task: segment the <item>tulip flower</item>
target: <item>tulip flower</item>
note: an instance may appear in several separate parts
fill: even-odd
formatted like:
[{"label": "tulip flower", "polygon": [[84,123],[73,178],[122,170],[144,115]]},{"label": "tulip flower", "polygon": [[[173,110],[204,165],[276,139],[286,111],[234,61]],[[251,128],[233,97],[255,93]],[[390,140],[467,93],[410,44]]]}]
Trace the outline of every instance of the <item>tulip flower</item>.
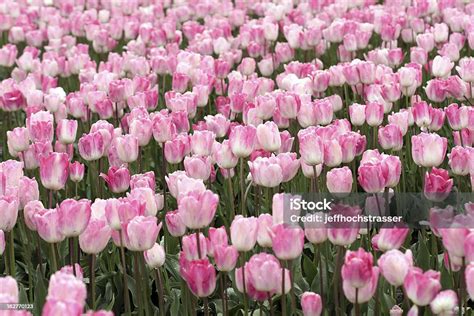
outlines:
[{"label": "tulip flower", "polygon": [[301,228],[297,227],[285,227],[285,224],[280,224],[273,227],[271,232],[272,240],[272,247],[275,254],[279,259],[284,260],[291,260],[295,259],[302,253],[304,245],[304,232]]},{"label": "tulip flower", "polygon": [[129,250],[134,251],[145,251],[152,248],[157,239],[162,223],[158,224],[156,217],[152,216],[136,216],[125,226],[124,231],[124,243]]},{"label": "tulip flower", "polygon": [[213,218],[217,208],[219,197],[210,190],[205,191],[200,193],[196,192],[191,192],[181,198],[178,203],[178,212],[180,212],[182,220],[188,228],[195,229],[199,229],[209,225]]},{"label": "tulip flower", "polygon": [[[373,297],[377,288],[379,273],[379,267],[373,267],[372,272],[369,279],[367,284],[360,288],[353,287],[350,282],[343,280],[343,290],[344,294],[349,301],[353,303],[359,304],[367,302]],[[357,296],[357,301],[355,300]]]},{"label": "tulip flower", "polygon": [[16,127],[11,131],[7,131],[7,141],[8,147],[10,151],[18,152],[22,152],[27,150],[28,149],[30,140],[29,135],[28,129],[23,127]]},{"label": "tulip flower", "polygon": [[351,170],[347,167],[343,167],[341,168],[335,168],[330,170],[326,175],[326,185],[329,192],[334,194],[337,196],[341,196],[346,195],[351,192],[352,189],[353,179]]},{"label": "tulip flower", "polygon": [[7,277],[1,277],[0,280],[0,303],[5,304],[18,304],[19,302],[19,291],[17,282],[14,277],[9,276],[5,276]]},{"label": "tulip flower", "polygon": [[182,218],[181,213],[180,213],[176,210],[177,211],[168,212],[166,213],[165,220],[168,231],[173,237],[180,237],[184,235],[186,231],[186,226],[183,221]]},{"label": "tulip flower", "polygon": [[10,232],[16,224],[18,216],[19,202],[16,196],[9,195],[5,195],[0,197],[0,208],[1,212],[0,223],[0,230],[6,232]]},{"label": "tulip flower", "polygon": [[82,180],[84,176],[85,166],[79,162],[77,161],[69,164],[69,176],[71,180],[72,181],[77,183],[78,182],[82,181]]},{"label": "tulip flower", "polygon": [[240,215],[236,215],[232,223],[230,228],[231,234],[231,239],[232,243],[237,249],[240,252],[250,251],[254,247],[257,240],[258,228],[258,222],[257,218],[253,217],[246,218]]},{"label": "tulip flower", "polygon": [[425,306],[429,304],[435,297],[441,289],[440,278],[440,273],[435,271],[431,270],[424,272],[419,268],[413,266],[408,272],[405,278],[404,283],[404,288],[407,295],[410,300],[414,303],[419,306]]},{"label": "tulip flower", "polygon": [[235,156],[241,158],[249,156],[254,149],[256,141],[256,132],[257,132],[255,127],[248,125],[250,126],[237,126],[232,129],[229,138],[229,143],[232,151]]},{"label": "tulip flower", "polygon": [[456,308],[458,304],[458,298],[456,292],[452,290],[446,290],[439,292],[430,304],[431,311],[437,315],[445,315],[454,314]]},{"label": "tulip flower", "polygon": [[79,139],[78,146],[79,152],[82,158],[88,161],[91,161],[99,159],[105,155],[111,136],[106,130],[99,130],[99,131],[84,135]]},{"label": "tulip flower", "polygon": [[413,159],[417,165],[425,167],[436,167],[440,165],[443,161],[445,157],[447,145],[447,139],[436,134],[421,133],[421,134],[412,136],[412,151]]},{"label": "tulip flower", "polygon": [[380,271],[383,276],[391,285],[398,286],[402,285],[407,274],[409,270],[413,265],[412,251],[406,250],[405,254],[396,249],[392,249],[383,254],[378,260],[378,264]]},{"label": "tulip flower", "polygon": [[58,209],[57,210],[59,218],[58,224],[62,235],[69,237],[76,237],[80,235],[86,228],[90,219],[91,215],[91,204],[89,200],[84,199],[78,200],[71,199],[67,199],[62,201]]},{"label": "tulip flower", "polygon": [[122,162],[129,163],[136,161],[138,157],[139,146],[137,137],[130,135],[120,136],[115,138],[114,141],[117,152],[118,157]]},{"label": "tulip flower", "polygon": [[301,297],[301,304],[303,311],[304,316],[318,316],[321,314],[323,306],[322,301],[320,295],[317,294],[312,292],[304,292]]},{"label": "tulip flower", "polygon": [[379,233],[373,237],[372,242],[378,250],[380,250],[384,252],[388,250],[397,249],[401,247],[405,240],[409,232],[409,229],[405,227],[394,227],[392,228],[380,228]]},{"label": "tulip flower", "polygon": [[48,155],[40,156],[40,178],[42,183],[44,187],[50,190],[57,191],[63,189],[65,185],[68,178],[69,168],[69,162],[68,155],[64,153],[57,153],[53,152]]},{"label": "tulip flower", "polygon": [[470,298],[473,299],[474,297],[474,281],[473,283],[474,277],[474,263],[471,263],[466,266],[464,277],[465,276],[467,292]]},{"label": "tulip flower", "polygon": [[114,193],[121,193],[127,191],[129,187],[130,181],[130,173],[128,168],[124,167],[110,167],[107,174],[100,173],[100,177],[104,179],[107,184],[110,191]]},{"label": "tulip flower", "polygon": [[453,186],[453,180],[449,178],[448,171],[443,169],[433,168],[431,172],[427,172],[425,175],[423,191],[426,198],[432,201],[436,201],[437,202],[442,201],[447,198]]},{"label": "tulip flower", "polygon": [[198,297],[205,297],[209,296],[214,292],[216,285],[216,275],[214,267],[210,263],[207,259],[203,259],[199,260],[187,261],[180,265],[182,276],[185,280],[192,293]]},{"label": "tulip flower", "polygon": [[164,248],[159,244],[155,242],[155,245],[150,249],[144,252],[144,257],[147,264],[150,268],[155,269],[159,268],[164,265],[166,256]]},{"label": "tulip flower", "polygon": [[108,243],[111,237],[112,231],[106,220],[102,219],[91,219],[87,225],[86,229],[79,235],[79,244],[82,251],[89,254],[97,254],[104,250]]}]

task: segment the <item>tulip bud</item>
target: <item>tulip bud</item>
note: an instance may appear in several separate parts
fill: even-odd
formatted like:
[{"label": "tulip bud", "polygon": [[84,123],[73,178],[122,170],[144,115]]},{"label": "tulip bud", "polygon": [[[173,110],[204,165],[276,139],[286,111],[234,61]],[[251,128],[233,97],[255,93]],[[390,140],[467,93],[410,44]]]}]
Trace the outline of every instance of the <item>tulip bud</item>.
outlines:
[{"label": "tulip bud", "polygon": [[447,139],[438,135],[434,133],[430,134],[426,133],[421,133],[417,135],[413,135],[411,139],[412,143],[412,153],[413,159],[417,165],[425,167],[436,167],[440,165],[443,161],[445,157],[446,153],[447,145]]},{"label": "tulip bud", "polygon": [[124,233],[124,243],[129,250],[134,251],[145,251],[151,249],[155,243],[162,225],[163,223],[157,224],[157,218],[154,216],[136,216],[125,226]]},{"label": "tulip bud", "polygon": [[56,134],[59,141],[63,144],[70,144],[74,143],[78,126],[78,122],[75,120],[70,120],[64,119],[59,121],[56,130]]},{"label": "tulip bud", "polygon": [[216,268],[220,271],[224,271],[228,272],[234,270],[239,254],[237,250],[234,246],[230,245],[219,245],[213,249],[214,259],[216,264]]},{"label": "tulip bud", "polygon": [[271,232],[272,240],[272,247],[275,254],[279,259],[284,260],[291,260],[295,259],[302,253],[304,245],[304,231],[299,227],[285,227],[285,224],[280,224],[273,227]]},{"label": "tulip bud", "polygon": [[302,295],[301,300],[301,304],[304,316],[318,316],[321,314],[322,310],[323,307],[322,302],[320,295],[317,294],[312,292],[304,292]]},{"label": "tulip bud", "polygon": [[206,259],[198,260],[189,261],[182,265],[180,264],[180,268],[182,272],[183,277],[186,281],[188,286],[193,294],[199,297],[205,297],[209,296],[214,292],[216,285],[216,273],[214,268],[212,264]]},{"label": "tulip bud", "polygon": [[164,265],[166,257],[166,254],[164,249],[160,244],[156,243],[155,244],[151,249],[150,249],[144,252],[144,257],[147,264],[151,269],[154,269],[159,268]]},{"label": "tulip bud", "polygon": [[131,135],[126,135],[122,136],[116,137],[114,141],[118,156],[120,160],[126,163],[130,163],[136,161],[138,157],[138,153],[139,149],[138,140],[135,136]]},{"label": "tulip bud", "polygon": [[176,237],[180,237],[184,235],[186,231],[186,226],[183,221],[180,213],[176,210],[177,211],[167,212],[165,218],[166,226],[171,236]]},{"label": "tulip bud", "polygon": [[76,183],[82,181],[82,180],[84,176],[85,166],[79,162],[77,161],[69,164],[69,174],[71,181],[76,182]]},{"label": "tulip bud", "polygon": [[458,298],[456,292],[452,290],[446,290],[439,292],[430,304],[432,312],[436,315],[451,315],[455,314],[455,310],[458,305]]}]

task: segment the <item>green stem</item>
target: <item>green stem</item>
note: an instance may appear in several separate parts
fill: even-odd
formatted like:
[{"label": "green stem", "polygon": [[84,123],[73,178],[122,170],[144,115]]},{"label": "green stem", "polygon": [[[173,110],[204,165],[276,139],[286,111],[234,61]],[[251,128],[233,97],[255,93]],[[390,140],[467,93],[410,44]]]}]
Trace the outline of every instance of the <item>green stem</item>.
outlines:
[{"label": "green stem", "polygon": [[248,309],[247,294],[245,278],[245,262],[244,253],[242,253],[241,252],[240,257],[242,272],[242,277],[243,291],[244,307],[245,315],[247,316],[248,314]]},{"label": "green stem", "polygon": [[57,258],[56,256],[55,243],[51,243],[50,245],[51,255],[52,262],[51,263],[51,272],[53,273],[57,271],[58,267]]},{"label": "green stem", "polygon": [[156,268],[158,269],[155,269],[156,281],[156,285],[159,301],[159,312],[160,316],[164,316],[165,314],[164,296],[163,293],[163,283],[162,281],[160,268]]},{"label": "green stem", "polygon": [[91,308],[94,309],[95,309],[96,305],[96,291],[95,272],[96,256],[95,254],[91,254],[90,257],[90,286],[91,290],[90,294]]},{"label": "green stem", "polygon": [[240,167],[239,174],[240,184],[241,204],[241,213],[244,217],[246,216],[245,197],[244,175],[244,158],[240,158]]},{"label": "green stem", "polygon": [[123,234],[122,230],[119,230],[120,244],[121,262],[122,266],[122,270],[124,285],[124,300],[125,308],[127,315],[131,316],[131,311],[129,294],[128,283],[126,272],[126,267],[125,250],[123,244]]},{"label": "green stem", "polygon": [[136,291],[137,299],[138,303],[139,315],[144,315],[144,308],[145,304],[142,293],[143,288],[141,275],[139,265],[139,259],[138,257],[140,253],[138,252],[133,252],[134,262],[134,270],[136,287]]}]

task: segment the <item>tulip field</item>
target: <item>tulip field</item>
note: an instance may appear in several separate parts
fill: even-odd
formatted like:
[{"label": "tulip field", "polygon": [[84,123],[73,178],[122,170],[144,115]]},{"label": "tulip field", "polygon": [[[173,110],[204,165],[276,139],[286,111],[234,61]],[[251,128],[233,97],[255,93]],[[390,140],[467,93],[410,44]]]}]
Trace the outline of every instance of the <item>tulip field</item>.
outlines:
[{"label": "tulip field", "polygon": [[222,315],[239,316],[380,316],[474,315],[474,0],[0,0],[0,316]]}]

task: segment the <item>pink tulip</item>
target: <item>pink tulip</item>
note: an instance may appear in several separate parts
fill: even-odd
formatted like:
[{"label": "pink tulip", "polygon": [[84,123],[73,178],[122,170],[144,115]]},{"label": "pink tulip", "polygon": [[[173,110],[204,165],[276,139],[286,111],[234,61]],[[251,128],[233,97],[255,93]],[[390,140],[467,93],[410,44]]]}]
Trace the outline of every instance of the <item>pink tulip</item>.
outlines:
[{"label": "pink tulip", "polygon": [[58,210],[54,208],[55,209],[44,209],[34,214],[33,221],[35,225],[39,235],[42,239],[49,243],[57,243],[65,239],[65,237],[62,233],[61,229],[59,225],[60,217]]},{"label": "pink tulip", "polygon": [[144,257],[147,264],[151,269],[155,269],[159,268],[164,265],[165,261],[166,255],[164,248],[160,244],[156,243],[155,243],[153,247],[150,249],[144,252]]},{"label": "pink tulip", "polygon": [[257,218],[253,217],[249,217],[247,218],[237,214],[233,220],[230,228],[232,244],[236,247],[239,252],[250,251],[255,245],[257,240],[258,228],[258,222]]},{"label": "pink tulip", "polygon": [[97,254],[104,250],[108,243],[110,239],[112,232],[110,227],[105,219],[98,219],[92,218],[87,225],[86,229],[79,235],[79,244],[82,251],[89,254]]},{"label": "pink tulip", "polygon": [[125,135],[114,138],[114,142],[117,152],[119,158],[122,162],[129,163],[136,161],[138,157],[139,146],[137,137],[130,135]]},{"label": "pink tulip", "polygon": [[12,277],[10,276],[0,277],[0,303],[3,304],[18,304],[19,302],[19,293],[17,281]]},{"label": "pink tulip", "polygon": [[180,265],[181,274],[193,294],[199,297],[205,297],[209,296],[214,292],[216,285],[216,273],[214,268],[212,264],[206,259],[199,260],[187,261]]},{"label": "pink tulip", "polygon": [[351,192],[352,189],[353,179],[351,170],[347,167],[340,168],[334,168],[327,172],[326,179],[326,185],[329,192],[334,194],[338,196],[345,195]]},{"label": "pink tulip", "polygon": [[91,216],[91,204],[89,200],[85,199],[77,200],[71,199],[67,199],[62,201],[58,209],[57,210],[59,218],[58,224],[62,235],[69,237],[75,237],[80,235],[86,228]]},{"label": "pink tulip", "polygon": [[345,256],[345,261],[342,267],[341,273],[343,280],[343,282],[347,282],[351,287],[357,288],[361,288],[365,286],[370,282],[373,272],[373,259],[371,254],[364,251],[361,247],[356,251],[348,251]]},{"label": "pink tulip", "polygon": [[187,136],[181,135],[170,141],[168,141],[164,144],[165,148],[165,155],[166,161],[172,164],[176,164],[181,162],[186,154],[189,152],[190,147],[189,137]]},{"label": "pink tulip", "polygon": [[356,290],[357,292],[357,303],[359,304],[367,302],[373,297],[377,288],[379,273],[379,267],[373,267],[371,275],[368,283],[364,286],[360,288],[356,288],[352,286],[349,282],[343,280],[343,290],[346,297],[351,303],[356,303]]},{"label": "pink tulip", "polygon": [[213,132],[205,130],[206,131],[195,131],[193,135],[190,138],[191,148],[192,152],[196,155],[204,156],[208,156],[212,154],[212,150],[213,146],[216,136]]},{"label": "pink tulip", "polygon": [[456,104],[454,103],[446,107],[444,112],[445,112],[448,122],[450,126],[453,130],[460,130],[468,126],[468,114],[469,110],[466,106],[462,106],[460,107]]},{"label": "pink tulip", "polygon": [[379,250],[384,252],[389,250],[396,249],[400,248],[403,244],[409,232],[409,229],[405,227],[394,227],[392,228],[381,228],[378,234],[373,237],[372,242],[377,248]]},{"label": "pink tulip", "polygon": [[463,80],[470,83],[474,82],[474,77],[473,73],[474,69],[474,58],[470,57],[463,57],[459,62],[459,66],[455,67],[460,76]]},{"label": "pink tulip", "polygon": [[448,171],[443,169],[434,168],[430,171],[425,174],[423,191],[426,198],[432,201],[436,201],[437,202],[442,201],[447,198],[451,191],[453,186],[453,179],[450,179],[449,176]]},{"label": "pink tulip", "polygon": [[76,139],[76,135],[78,124],[79,123],[75,120],[70,120],[64,119],[59,121],[56,130],[56,134],[59,141],[63,144],[69,144],[74,143],[75,139]]},{"label": "pink tulip", "polygon": [[154,116],[152,120],[153,122],[153,126],[152,130],[153,132],[153,136],[158,143],[164,143],[171,140],[176,137],[177,133],[177,129],[175,124],[173,121],[172,117],[168,116],[159,113]]},{"label": "pink tulip", "polygon": [[184,160],[184,165],[187,175],[193,178],[197,179],[201,179],[205,181],[208,180],[211,174],[211,170],[212,166],[211,159],[209,156],[191,156],[193,157],[186,156]]},{"label": "pink tulip", "polygon": [[398,151],[402,149],[403,145],[403,137],[401,129],[397,125],[389,124],[384,127],[381,127],[378,131],[378,137],[379,143],[382,148],[386,150],[391,150]]},{"label": "pink tulip", "polygon": [[213,257],[214,249],[219,246],[224,246],[228,245],[228,238],[227,233],[224,226],[223,228],[223,226],[219,228],[210,227],[208,232],[209,236],[208,241],[208,245],[209,255]]},{"label": "pink tulip", "polygon": [[7,131],[7,141],[8,147],[10,151],[18,152],[22,152],[27,150],[28,149],[30,140],[29,135],[28,129],[24,127],[16,127],[11,131]]},{"label": "pink tulip", "polygon": [[121,193],[127,191],[129,187],[130,181],[130,172],[128,168],[124,167],[111,167],[108,171],[107,175],[102,173],[101,172],[100,177],[104,179],[107,184],[110,191],[114,193]]},{"label": "pink tulip", "polygon": [[140,187],[132,190],[127,196],[129,201],[136,201],[140,204],[144,204],[144,215],[149,216],[156,216],[157,212],[163,208],[164,199],[163,195],[159,194],[155,194],[151,188],[145,187]]},{"label": "pink tulip", "polygon": [[213,156],[212,156],[220,168],[226,169],[230,169],[235,167],[238,163],[238,159],[233,153],[230,146],[229,140],[225,140],[221,143],[216,142],[214,145]]},{"label": "pink tulip", "polygon": [[30,138],[33,142],[52,142],[54,134],[53,126],[54,118],[52,114],[46,111],[40,111],[33,114],[27,119],[27,127],[29,132]]},{"label": "pink tulip", "polygon": [[456,175],[464,176],[469,174],[470,167],[470,163],[474,156],[474,151],[468,147],[455,146],[452,149],[450,154],[448,154],[449,161],[449,165],[451,168],[452,172]]},{"label": "pink tulip", "polygon": [[366,119],[366,105],[363,105],[354,103],[350,106],[349,107],[349,113],[350,119],[352,124],[356,126],[361,126],[365,123]]},{"label": "pink tulip", "polygon": [[261,214],[258,218],[258,225],[257,240],[258,244],[262,247],[271,247],[272,245],[272,241],[271,230],[273,226],[273,219],[272,215],[265,213]]},{"label": "pink tulip", "polygon": [[68,178],[69,167],[68,155],[64,153],[57,153],[53,152],[48,155],[44,155],[40,157],[40,178],[42,183],[44,187],[50,190],[60,190],[64,188]]},{"label": "pink tulip", "polygon": [[154,192],[156,187],[155,180],[155,175],[153,171],[148,171],[148,172],[141,174],[136,174],[131,176],[130,185],[130,187],[132,190],[136,188],[141,188],[146,187],[152,189]]},{"label": "pink tulip", "polygon": [[268,121],[263,124],[257,125],[256,135],[259,145],[265,150],[269,152],[274,152],[278,150],[281,146],[281,137],[279,132],[278,127],[273,121]]},{"label": "pink tulip", "polygon": [[125,224],[129,222],[134,218],[138,216],[143,216],[145,212],[145,203],[142,201],[126,199],[127,198],[122,198],[118,199],[111,199],[107,200],[105,208],[105,216],[111,228],[115,230],[119,230],[123,228],[121,224]]},{"label": "pink tulip", "polygon": [[0,223],[0,230],[7,232],[11,231],[15,225],[17,221],[18,214],[19,202],[17,197],[12,195],[5,195],[0,197],[0,208],[1,212]]},{"label": "pink tulip", "polygon": [[49,283],[47,301],[51,301],[62,302],[70,304],[77,304],[80,306],[84,306],[87,295],[86,286],[82,281],[73,274],[67,273],[61,270],[57,272],[52,275]]},{"label": "pink tulip", "polygon": [[443,161],[445,157],[446,153],[447,145],[447,139],[438,135],[434,133],[430,134],[426,133],[420,133],[420,134],[412,136],[411,140],[412,142],[412,153],[413,159],[417,165],[425,167],[436,167],[440,165]]},{"label": "pink tulip", "polygon": [[304,292],[301,297],[301,304],[304,316],[317,316],[321,315],[323,307],[322,301],[320,295],[317,294],[312,292]]},{"label": "pink tulip", "polygon": [[283,171],[278,161],[275,157],[265,158],[259,157],[252,161],[248,162],[249,167],[253,182],[258,185],[271,188],[276,187],[282,182],[283,178]]},{"label": "pink tulip", "polygon": [[42,316],[68,315],[79,315],[82,313],[83,307],[79,304],[75,302],[68,302],[60,301],[52,299],[48,299],[45,304],[42,311]]},{"label": "pink tulip", "polygon": [[392,249],[383,254],[378,260],[378,264],[381,273],[388,282],[392,285],[397,287],[402,285],[409,270],[413,265],[412,251],[406,250],[405,254],[396,249]]},{"label": "pink tulip", "polygon": [[176,210],[177,211],[168,212],[166,213],[165,220],[168,231],[173,237],[180,237],[184,235],[186,231],[186,226],[183,221],[182,218],[181,213],[180,213]]},{"label": "pink tulip", "polygon": [[250,284],[254,287],[256,291],[264,292],[272,294],[278,291],[278,289],[282,287],[281,283],[281,279],[282,269],[280,264],[277,258],[270,254],[263,253],[259,253],[252,256],[249,261],[245,265],[246,275],[248,272],[248,280]]},{"label": "pink tulip", "polygon": [[229,138],[229,143],[232,151],[235,156],[239,158],[248,157],[254,149],[256,142],[256,128],[252,126],[248,125],[249,126],[245,126],[239,125],[241,126],[235,126],[231,131]]},{"label": "pink tulip", "polygon": [[432,72],[433,76],[442,78],[446,78],[450,73],[452,68],[454,67],[454,63],[450,61],[451,60],[447,57],[437,56],[433,59],[432,68]]},{"label": "pink tulip", "polygon": [[361,164],[358,169],[358,182],[367,193],[375,193],[379,192],[383,190],[387,184],[388,174],[388,166],[382,163],[378,162],[366,162],[368,163]]},{"label": "pink tulip", "polygon": [[99,130],[99,131],[86,134],[81,137],[78,142],[78,146],[79,152],[82,158],[88,161],[98,160],[105,155],[111,136],[106,130]]},{"label": "pink tulip", "polygon": [[69,164],[69,176],[72,182],[78,182],[82,181],[83,177],[84,177],[85,167],[84,165],[77,161],[76,161]]},{"label": "pink tulip", "polygon": [[275,254],[279,259],[284,260],[291,260],[295,259],[302,253],[304,245],[304,232],[301,228],[297,227],[285,227],[285,224],[280,224],[273,227],[271,235],[272,237],[272,247]]},{"label": "pink tulip", "polygon": [[129,223],[125,225],[124,232],[124,243],[129,250],[134,251],[145,251],[153,247],[157,239],[162,223],[157,224],[157,218],[154,216],[135,216]]},{"label": "pink tulip", "polygon": [[404,287],[406,294],[411,301],[415,304],[419,306],[425,306],[429,304],[435,297],[441,288],[440,279],[440,273],[436,271],[430,270],[423,272],[420,268],[416,267],[411,267],[404,281]]},{"label": "pink tulip", "polygon": [[366,105],[365,110],[365,117],[368,125],[373,127],[381,125],[384,115],[384,109],[383,104],[375,102],[371,102]]},{"label": "pink tulip", "polygon": [[31,179],[27,177],[22,177],[19,182],[19,186],[22,190],[18,192],[19,208],[19,209],[23,209],[28,202],[36,200],[39,200],[39,191],[38,184],[35,178]]},{"label": "pink tulip", "polygon": [[302,159],[305,164],[312,166],[320,164],[324,161],[324,156],[325,150],[322,138],[316,134],[316,130],[313,126],[303,130],[298,131],[299,148]]},{"label": "pink tulip", "polygon": [[207,190],[201,193],[197,192],[191,192],[181,198],[178,203],[178,211],[181,215],[183,221],[188,228],[195,229],[199,229],[208,226],[214,217],[219,201],[219,197],[210,190]]},{"label": "pink tulip", "polygon": [[235,267],[239,254],[237,250],[234,246],[230,245],[218,245],[213,249],[214,259],[215,263],[218,270],[227,272],[232,271]]},{"label": "pink tulip", "polygon": [[455,310],[458,305],[458,297],[455,291],[451,290],[446,290],[439,292],[430,304],[431,311],[437,315],[451,315],[455,313]]}]

